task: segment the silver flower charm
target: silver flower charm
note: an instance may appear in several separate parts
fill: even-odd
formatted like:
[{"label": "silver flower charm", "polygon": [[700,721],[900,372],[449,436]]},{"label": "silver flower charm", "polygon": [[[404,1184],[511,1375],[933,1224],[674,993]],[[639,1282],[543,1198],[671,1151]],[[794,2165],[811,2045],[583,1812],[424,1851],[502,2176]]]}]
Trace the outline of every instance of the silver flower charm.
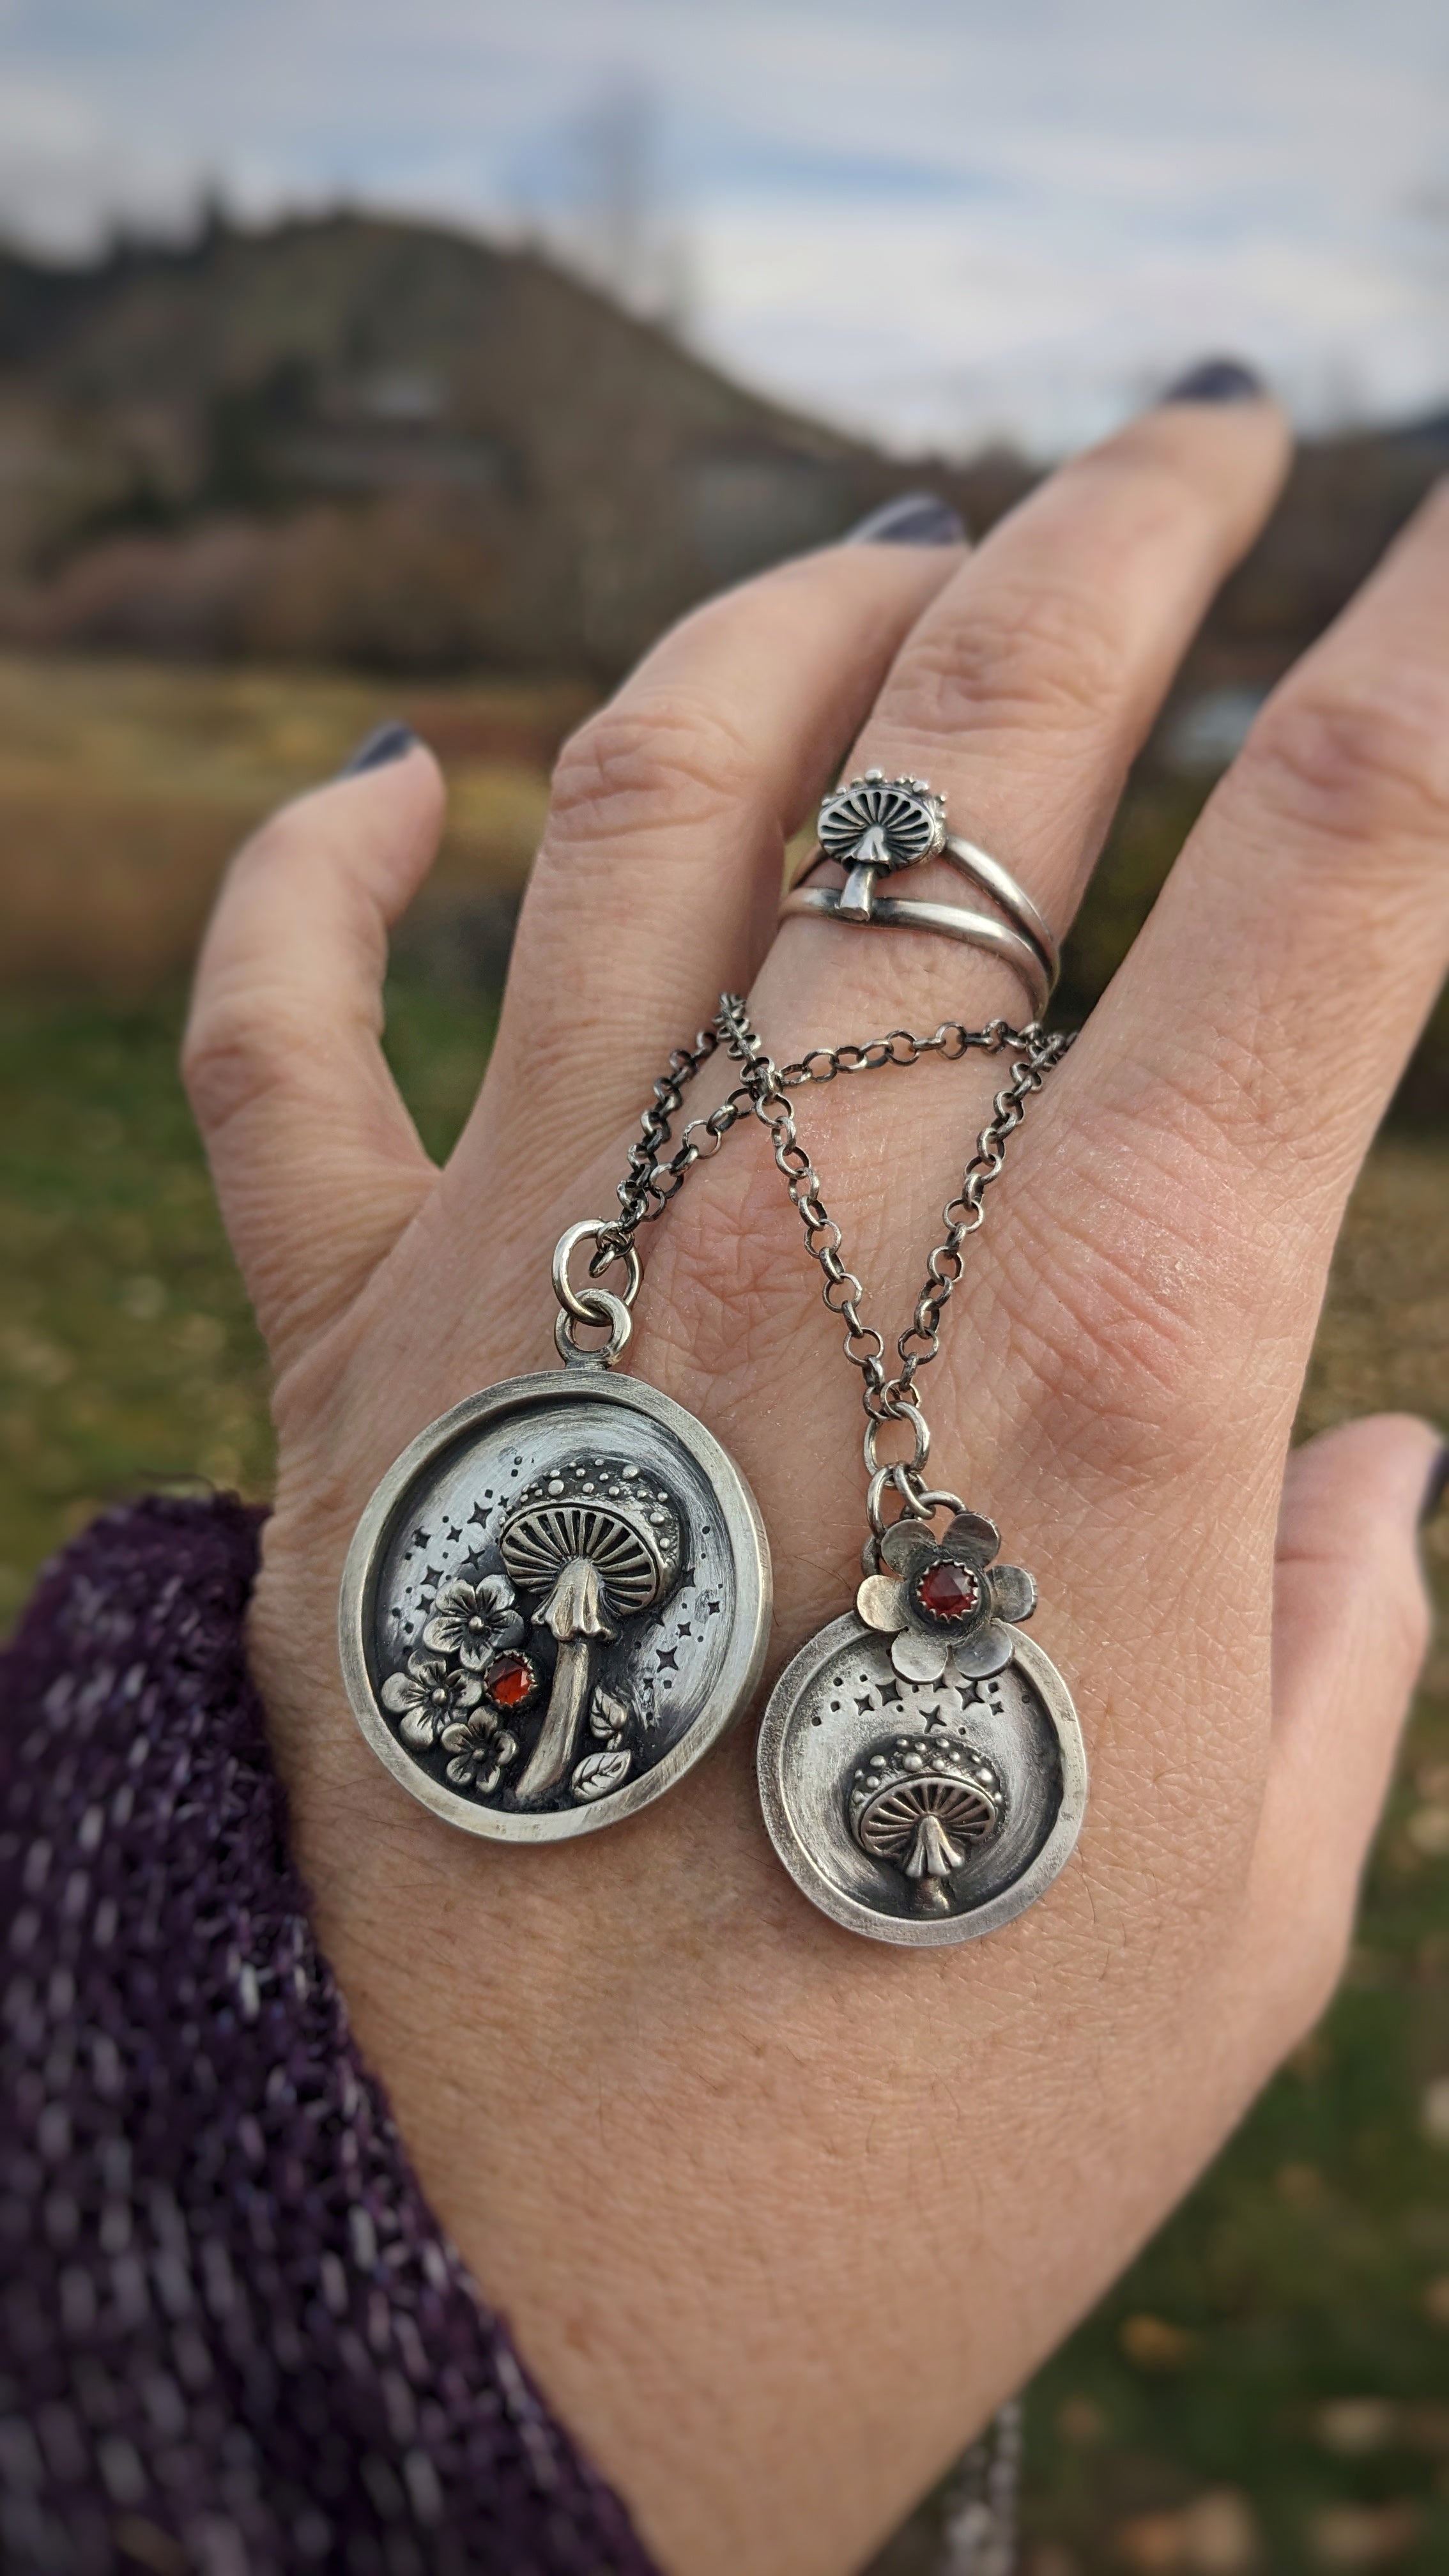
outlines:
[{"label": "silver flower charm", "polygon": [[447,1780],[458,1788],[471,1789],[486,1797],[497,1789],[504,1770],[518,1750],[516,1737],[500,1726],[493,1709],[483,1705],[464,1720],[448,1724],[441,1731],[440,1742],[451,1756],[446,1769]]},{"label": "silver flower charm", "polygon": [[400,1734],[415,1750],[428,1750],[440,1739],[445,1728],[465,1715],[482,1698],[482,1683],[464,1670],[452,1670],[440,1660],[414,1653],[405,1673],[392,1673],[384,1683],[381,1694],[384,1707],[400,1718]]},{"label": "silver flower charm", "polygon": [[457,1655],[464,1667],[480,1674],[502,1649],[518,1645],[524,1635],[524,1622],[517,1610],[512,1585],[501,1574],[489,1574],[473,1582],[457,1578],[439,1587],[430,1617],[422,1632],[424,1646],[443,1656]]},{"label": "silver flower charm", "polygon": [[1028,1620],[1036,1606],[1036,1584],[1023,1568],[993,1565],[1001,1543],[995,1525],[977,1514],[956,1514],[939,1541],[925,1522],[896,1521],[880,1541],[879,1552],[884,1571],[866,1577],[857,1593],[857,1613],[867,1626],[892,1638],[891,1660],[899,1675],[914,1682],[937,1683],[951,1673],[962,1679],[980,1679],[1004,1668],[1013,1651],[1010,1623]]}]

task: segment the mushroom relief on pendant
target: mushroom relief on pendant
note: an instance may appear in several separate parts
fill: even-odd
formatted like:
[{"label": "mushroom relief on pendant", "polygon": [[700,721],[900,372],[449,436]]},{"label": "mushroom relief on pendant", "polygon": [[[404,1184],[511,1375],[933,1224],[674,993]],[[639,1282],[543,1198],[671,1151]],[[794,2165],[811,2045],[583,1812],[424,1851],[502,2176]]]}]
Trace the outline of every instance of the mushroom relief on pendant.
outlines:
[{"label": "mushroom relief on pendant", "polygon": [[854,1773],[847,1804],[852,1835],[864,1852],[899,1869],[911,1884],[916,1911],[936,1914],[951,1910],[946,1881],[963,1867],[972,1847],[993,1837],[1000,1827],[1004,1805],[1002,1781],[996,1767],[982,1751],[942,1728],[930,1727],[918,1734],[900,1736],[876,1750]]},{"label": "mushroom relief on pendant", "polygon": [[615,1642],[625,1624],[662,1604],[679,1577],[682,1541],[681,1518],[672,1497],[634,1466],[608,1459],[578,1458],[535,1479],[521,1495],[500,1535],[500,1555],[509,1578],[520,1593],[542,1596],[532,1614],[533,1625],[552,1634],[556,1648],[552,1690],[538,1739],[517,1787],[520,1805],[538,1805],[555,1795],[572,1771],[582,1726],[591,1702],[601,1650]]}]

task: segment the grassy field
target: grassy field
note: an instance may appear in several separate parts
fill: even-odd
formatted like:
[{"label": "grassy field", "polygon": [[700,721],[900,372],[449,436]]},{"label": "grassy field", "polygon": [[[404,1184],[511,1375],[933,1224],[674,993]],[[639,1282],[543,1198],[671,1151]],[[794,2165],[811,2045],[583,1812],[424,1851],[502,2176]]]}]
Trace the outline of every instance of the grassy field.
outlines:
[{"label": "grassy field", "polygon": [[0,654],[0,987],[65,989],[125,996],[152,993],[184,975],[221,869],[240,838],[269,808],[333,775],[353,745],[383,717],[402,716],[424,734],[449,768],[450,814],[447,836],[422,912],[423,922],[454,905],[460,891],[516,894],[527,873],[544,811],[547,773],[558,743],[591,701],[572,684],[376,684],[349,674],[34,659]]},{"label": "grassy field", "polygon": [[[1029,2401],[1028,2564],[1032,2576],[1283,2576],[1379,2567],[1437,2576],[1449,2565],[1449,1657],[1441,1647],[1427,1674],[1345,1992],[1199,2190],[1115,2294],[1042,2375]],[[150,1484],[206,1480],[264,1494],[270,1461],[262,1361],[173,1070],[180,1006],[175,977],[226,842],[275,794],[326,772],[384,705],[361,683],[13,667],[0,679],[0,919],[44,921],[27,969],[0,991],[0,1625],[18,1608],[39,1559],[104,1502]],[[1349,1216],[1304,1406],[1306,1429],[1376,1405],[1403,1405],[1449,1422],[1449,1140],[1407,1127],[1381,1140]],[[469,897],[518,882],[537,819],[548,747],[572,708],[558,695],[453,690],[403,705],[446,751],[461,781],[447,880]],[[390,998],[388,1046],[431,1147],[446,1148],[487,1054],[491,997],[440,983],[423,942],[408,950]],[[1161,841],[1162,811],[1138,800],[1080,944],[1079,989],[1101,982],[1139,910],[1150,869],[1131,835]],[[132,924],[132,947],[88,967],[53,946],[88,884]],[[145,820],[171,797],[181,818],[163,846]],[[1428,1542],[1438,1580],[1449,1583],[1449,1520]],[[891,2557],[901,2571],[923,2562],[910,2538]],[[48,899],[16,887],[27,866]],[[70,717],[85,761],[66,757]]]}]

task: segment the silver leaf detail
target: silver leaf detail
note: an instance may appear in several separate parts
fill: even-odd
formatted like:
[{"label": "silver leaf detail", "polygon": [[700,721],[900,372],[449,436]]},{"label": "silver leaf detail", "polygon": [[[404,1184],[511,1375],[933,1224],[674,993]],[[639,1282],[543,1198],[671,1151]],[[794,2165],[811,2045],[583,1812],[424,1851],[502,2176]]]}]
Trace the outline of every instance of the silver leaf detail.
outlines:
[{"label": "silver leaf detail", "polygon": [[574,1797],[586,1801],[601,1798],[619,1787],[627,1776],[631,1765],[631,1755],[628,1748],[615,1746],[584,1758],[574,1769],[570,1783]]},{"label": "silver leaf detail", "polygon": [[589,1722],[591,1734],[611,1744],[622,1736],[628,1725],[631,1713],[629,1705],[599,1686],[594,1691]]}]

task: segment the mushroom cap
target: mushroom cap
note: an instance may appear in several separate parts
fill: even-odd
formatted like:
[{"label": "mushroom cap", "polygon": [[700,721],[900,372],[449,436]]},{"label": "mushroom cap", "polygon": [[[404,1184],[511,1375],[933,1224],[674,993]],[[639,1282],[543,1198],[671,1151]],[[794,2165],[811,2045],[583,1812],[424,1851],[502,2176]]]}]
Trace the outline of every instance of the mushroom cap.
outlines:
[{"label": "mushroom cap", "polygon": [[899,1737],[875,1751],[853,1776],[849,1800],[851,1829],[858,1843],[871,1857],[902,1861],[911,1851],[923,1824],[931,1818],[953,1842],[968,1845],[986,1840],[998,1829],[1005,1804],[1001,1778],[989,1758],[960,1738],[936,1731]]},{"label": "mushroom cap", "polygon": [[870,854],[874,863],[892,871],[913,865],[940,851],[945,840],[945,807],[923,779],[907,778],[886,779],[877,772],[852,780],[826,797],[821,804],[817,828],[820,847],[827,856],[849,866],[870,833],[880,835]]},{"label": "mushroom cap", "polygon": [[582,1457],[544,1473],[522,1492],[500,1536],[500,1552],[507,1575],[522,1591],[548,1590],[569,1563],[582,1558],[593,1566],[610,1610],[625,1618],[660,1602],[672,1587],[680,1568],[682,1531],[679,1513],[669,1493],[637,1467],[606,1458]]}]

